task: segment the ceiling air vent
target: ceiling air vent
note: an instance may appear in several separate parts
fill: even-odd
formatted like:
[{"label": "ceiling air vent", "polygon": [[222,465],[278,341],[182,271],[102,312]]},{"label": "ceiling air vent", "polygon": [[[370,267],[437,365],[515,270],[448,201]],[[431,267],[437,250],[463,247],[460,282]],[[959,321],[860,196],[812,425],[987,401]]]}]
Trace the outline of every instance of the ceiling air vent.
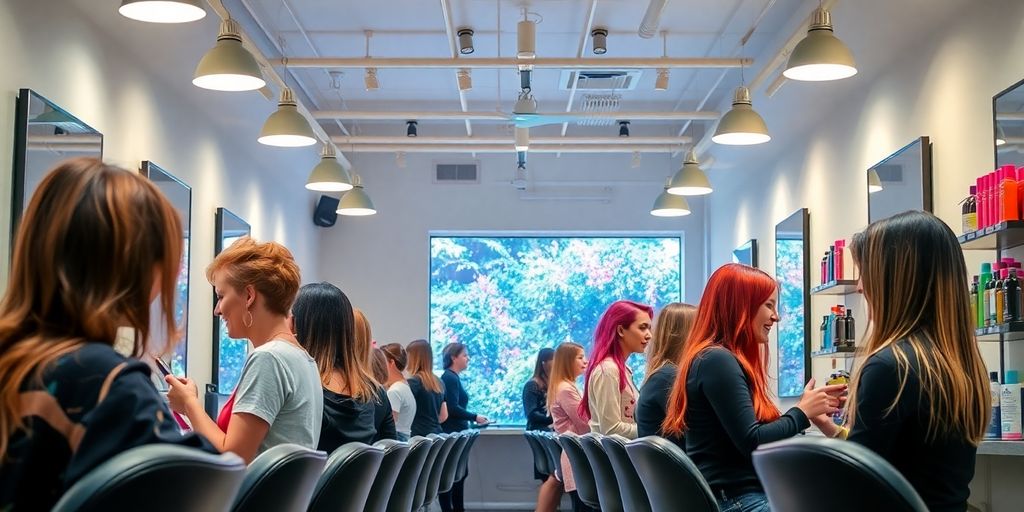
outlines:
[{"label": "ceiling air vent", "polygon": [[634,90],[642,74],[642,70],[583,70],[579,71],[563,70],[561,74],[560,85],[562,90],[571,90],[575,79],[577,90],[590,91],[611,91]]},{"label": "ceiling air vent", "polygon": [[478,165],[475,163],[460,163],[456,164],[450,163],[443,163],[435,165],[435,183],[479,183]]}]

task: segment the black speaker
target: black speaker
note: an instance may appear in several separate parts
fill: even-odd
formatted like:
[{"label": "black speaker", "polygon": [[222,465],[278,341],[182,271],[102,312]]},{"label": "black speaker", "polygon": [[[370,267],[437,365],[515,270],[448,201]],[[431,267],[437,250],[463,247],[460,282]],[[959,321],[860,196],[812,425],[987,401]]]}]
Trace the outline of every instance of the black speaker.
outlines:
[{"label": "black speaker", "polygon": [[337,214],[336,212],[340,199],[324,195],[321,195],[314,212],[313,217],[313,223],[318,226],[325,227],[332,227],[335,223],[337,219]]}]

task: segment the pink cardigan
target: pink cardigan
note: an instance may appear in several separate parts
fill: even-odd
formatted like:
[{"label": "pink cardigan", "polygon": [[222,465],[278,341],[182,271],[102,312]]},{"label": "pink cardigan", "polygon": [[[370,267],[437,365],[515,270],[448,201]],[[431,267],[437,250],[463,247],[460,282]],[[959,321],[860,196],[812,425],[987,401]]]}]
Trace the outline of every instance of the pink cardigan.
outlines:
[{"label": "pink cardigan", "polygon": [[[587,421],[580,417],[578,413],[578,408],[581,402],[581,396],[575,384],[568,382],[563,382],[558,385],[556,394],[551,406],[550,413],[553,419],[553,428],[558,433],[572,432],[581,435],[591,431]],[[567,493],[576,489],[571,469],[567,457],[563,451],[561,458],[561,462],[564,488]]]}]

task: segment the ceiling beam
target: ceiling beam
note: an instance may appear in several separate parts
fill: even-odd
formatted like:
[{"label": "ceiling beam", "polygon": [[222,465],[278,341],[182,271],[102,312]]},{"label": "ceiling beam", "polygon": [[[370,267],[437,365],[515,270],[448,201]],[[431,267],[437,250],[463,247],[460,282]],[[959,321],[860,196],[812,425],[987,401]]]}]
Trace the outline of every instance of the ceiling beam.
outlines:
[{"label": "ceiling beam", "polygon": [[[509,144],[471,145],[461,144],[431,144],[427,145],[407,144],[375,144],[353,145],[345,149],[350,153],[393,153],[397,152],[410,153],[505,153],[512,154],[516,153],[515,148]],[[661,145],[607,145],[579,144],[575,145],[545,144],[530,144],[529,153],[672,153],[680,148],[679,144]]]},{"label": "ceiling beam", "polygon": [[[379,120],[461,120],[465,119],[513,122],[510,115],[502,112],[412,111],[391,112],[371,111],[320,110],[312,112],[312,116],[316,119]],[[539,113],[538,116],[547,116],[560,119],[569,116],[578,119],[617,119],[634,121],[639,120],[694,120],[713,121],[719,118],[720,112],[710,111],[686,112],[682,111],[656,111],[652,112],[630,111],[618,111],[616,112],[563,112]]]},{"label": "ceiling beam", "polygon": [[531,60],[524,60],[508,57],[506,58],[285,58],[280,60],[281,65],[290,68],[359,68],[374,67],[380,69],[451,69],[463,68],[476,69],[514,68],[521,64],[529,64],[536,68],[588,70],[593,69],[629,69],[688,68],[692,69],[723,68],[738,68],[752,65],[754,61],[750,58],[722,58],[700,57],[691,58],[635,57],[611,58],[538,58]]},{"label": "ceiling beam", "polygon": [[[446,33],[446,37],[448,41],[451,57],[454,60],[459,60],[459,52],[456,47],[454,30],[450,5],[448,0],[440,0],[440,5],[445,23]],[[463,112],[468,112],[468,107],[467,98],[465,93],[458,84],[458,70],[456,69],[454,75],[460,101],[460,107]],[[467,135],[472,136],[472,127],[469,119],[464,119]]]},{"label": "ceiling beam", "polygon": [[[469,137],[455,136],[407,137],[403,135],[396,136],[332,136],[333,143],[341,145],[360,144],[406,144],[410,145],[455,144],[480,145],[505,144],[510,146],[514,144],[514,136],[479,136]],[[531,146],[539,144],[614,145],[683,145],[692,142],[690,137],[653,136],[647,137],[632,136],[628,137],[609,136],[600,137],[555,137],[530,137],[529,142]]]}]

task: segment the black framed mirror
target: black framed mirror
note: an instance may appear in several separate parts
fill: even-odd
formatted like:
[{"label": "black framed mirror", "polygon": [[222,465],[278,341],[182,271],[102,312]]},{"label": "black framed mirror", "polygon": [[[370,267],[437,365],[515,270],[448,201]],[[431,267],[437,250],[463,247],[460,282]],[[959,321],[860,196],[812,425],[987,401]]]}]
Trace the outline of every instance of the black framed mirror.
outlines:
[{"label": "black framed mirror", "polygon": [[176,287],[175,310],[175,320],[181,331],[181,337],[172,353],[162,354],[161,358],[167,363],[174,375],[183,376],[187,375],[188,319],[188,303],[190,283],[190,274],[189,270],[192,197],[191,187],[167,171],[150,161],[142,161],[139,172],[152,181],[170,201],[177,211],[182,221],[183,231],[183,250],[181,266]]},{"label": "black framed mirror", "polygon": [[868,194],[868,222],[872,223],[909,210],[933,211],[932,192],[932,148],[929,137],[922,136],[893,153],[867,170],[866,179]]},{"label": "black framed mirror", "polygon": [[[211,381],[217,393],[230,394],[237,384],[247,355],[249,343],[246,339],[235,339],[228,336],[226,325],[218,316],[214,316],[213,327],[213,357],[214,367]],[[243,219],[225,208],[217,208],[215,218],[215,238],[214,242],[215,256],[232,244],[235,240],[251,234],[251,226]],[[214,305],[217,299],[214,294]]]},{"label": "black framed mirror", "polygon": [[758,266],[758,254],[757,239],[751,239],[733,250],[733,262],[742,264],[757,268]]},{"label": "black framed mirror", "polygon": [[103,135],[59,106],[30,89],[20,89],[16,102],[14,157],[13,161],[11,211],[11,235],[15,234],[23,212],[36,188],[48,172],[59,162],[66,159],[84,156],[102,158]]},{"label": "black framed mirror", "polygon": [[809,211],[805,208],[801,208],[775,226],[775,272],[779,287],[778,309],[780,320],[776,328],[777,340],[778,397],[795,397],[801,395],[810,370],[810,320],[806,310],[810,302]]},{"label": "black framed mirror", "polygon": [[993,121],[994,135],[995,167],[1012,164],[1018,166],[1024,166],[1024,79],[993,97]]}]

